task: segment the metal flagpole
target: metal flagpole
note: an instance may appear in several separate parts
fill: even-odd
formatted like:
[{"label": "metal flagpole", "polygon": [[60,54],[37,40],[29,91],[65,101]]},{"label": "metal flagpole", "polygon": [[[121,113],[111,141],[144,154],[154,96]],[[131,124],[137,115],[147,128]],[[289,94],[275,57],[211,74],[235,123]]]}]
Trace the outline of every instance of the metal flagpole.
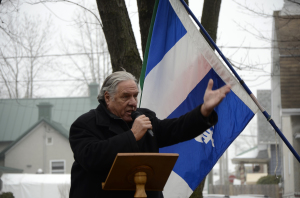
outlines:
[{"label": "metal flagpole", "polygon": [[219,54],[232,72],[246,91],[250,96],[254,102],[255,103],[266,118],[269,123],[271,124],[274,129],[278,134],[296,158],[300,164],[300,157],[292,146],[280,130],[276,125],[269,114],[267,112],[259,103],[254,95],[245,83],[240,77],[220,50],[214,42],[201,24],[198,20],[184,1],[185,0],[180,0],[183,5],[186,9],[190,15],[194,20],[197,24],[206,37],[214,47]]}]

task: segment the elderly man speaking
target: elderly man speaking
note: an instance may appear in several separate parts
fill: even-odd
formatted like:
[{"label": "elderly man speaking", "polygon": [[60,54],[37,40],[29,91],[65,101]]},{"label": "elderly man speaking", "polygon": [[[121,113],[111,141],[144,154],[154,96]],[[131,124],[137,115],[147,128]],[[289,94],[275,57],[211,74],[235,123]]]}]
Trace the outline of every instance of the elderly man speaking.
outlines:
[{"label": "elderly man speaking", "polygon": [[[75,160],[72,167],[71,176],[71,183],[70,198],[110,198],[115,197],[130,198],[134,198],[134,191],[103,191],[100,184],[105,181],[117,153],[146,152],[159,152],[159,148],[167,146],[191,139],[199,135],[212,126],[217,123],[217,115],[214,109],[222,100],[230,90],[230,86],[226,85],[218,90],[212,90],[213,80],[209,81],[204,97],[204,103],[188,113],[178,118],[161,120],[157,118],[155,112],[148,109],[141,108],[137,108],[137,97],[139,92],[136,79],[133,75],[125,71],[121,71],[110,74],[105,80],[98,96],[99,106],[95,109],[91,110],[78,118],[71,126],[69,139]],[[154,191],[147,191],[148,198],[158,198],[163,197],[162,192]],[[132,112],[137,110],[142,114],[133,121],[131,116]],[[145,132],[149,129],[153,129],[154,137]]]}]

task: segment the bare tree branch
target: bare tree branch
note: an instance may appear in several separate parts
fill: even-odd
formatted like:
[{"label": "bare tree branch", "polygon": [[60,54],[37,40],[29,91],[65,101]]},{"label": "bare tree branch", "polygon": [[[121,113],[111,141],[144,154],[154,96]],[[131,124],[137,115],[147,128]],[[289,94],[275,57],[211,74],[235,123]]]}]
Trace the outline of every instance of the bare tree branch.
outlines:
[{"label": "bare tree branch", "polygon": [[[39,59],[39,57],[47,53],[51,47],[48,42],[51,36],[51,19],[46,20],[47,22],[43,28],[41,21],[37,18],[33,18],[26,15],[25,14],[23,19],[19,16],[8,18],[8,21],[14,21],[14,23],[10,23],[8,27],[10,34],[8,35],[2,32],[2,34],[6,43],[2,41],[0,53],[0,63],[4,66],[1,74],[1,78],[5,83],[8,97],[13,98],[18,98],[25,93],[25,97],[34,97],[33,93],[35,88],[35,80],[40,74],[41,69],[50,64],[50,58],[43,58]],[[23,58],[25,53],[28,59]]]},{"label": "bare tree branch", "polygon": [[101,26],[103,28],[102,22],[101,21],[96,14],[89,9],[77,3],[67,0],[43,0],[45,1],[40,1],[32,3],[31,2],[27,2],[28,4],[33,5],[42,3],[42,4],[51,2],[54,3],[65,2],[76,5],[81,8],[90,13],[96,18],[98,22]]}]

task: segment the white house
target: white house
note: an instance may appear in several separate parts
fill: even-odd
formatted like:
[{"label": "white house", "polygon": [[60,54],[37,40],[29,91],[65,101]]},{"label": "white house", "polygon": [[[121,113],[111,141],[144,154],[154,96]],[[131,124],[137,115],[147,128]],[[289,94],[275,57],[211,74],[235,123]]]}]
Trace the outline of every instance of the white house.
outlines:
[{"label": "white house", "polygon": [[81,115],[87,112],[91,109],[96,108],[98,104],[97,98],[99,85],[94,83],[89,85],[90,93],[88,97],[60,98],[46,98],[24,99],[0,99],[0,174],[5,173],[34,173],[57,174],[69,174],[74,161],[73,156],[68,139],[70,125]]}]

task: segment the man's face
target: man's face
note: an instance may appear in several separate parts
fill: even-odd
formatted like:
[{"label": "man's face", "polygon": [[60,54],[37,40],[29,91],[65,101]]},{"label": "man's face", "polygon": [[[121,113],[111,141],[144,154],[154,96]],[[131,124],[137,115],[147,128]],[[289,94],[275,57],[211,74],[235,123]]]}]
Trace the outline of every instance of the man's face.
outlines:
[{"label": "man's face", "polygon": [[107,106],[108,110],[125,121],[125,122],[129,122],[132,121],[131,114],[132,111],[136,110],[137,104],[138,89],[135,82],[132,80],[126,80],[128,81],[123,81],[118,84],[116,89],[116,93],[115,94],[114,99],[110,96],[109,96],[108,92],[105,92],[105,99]]}]

